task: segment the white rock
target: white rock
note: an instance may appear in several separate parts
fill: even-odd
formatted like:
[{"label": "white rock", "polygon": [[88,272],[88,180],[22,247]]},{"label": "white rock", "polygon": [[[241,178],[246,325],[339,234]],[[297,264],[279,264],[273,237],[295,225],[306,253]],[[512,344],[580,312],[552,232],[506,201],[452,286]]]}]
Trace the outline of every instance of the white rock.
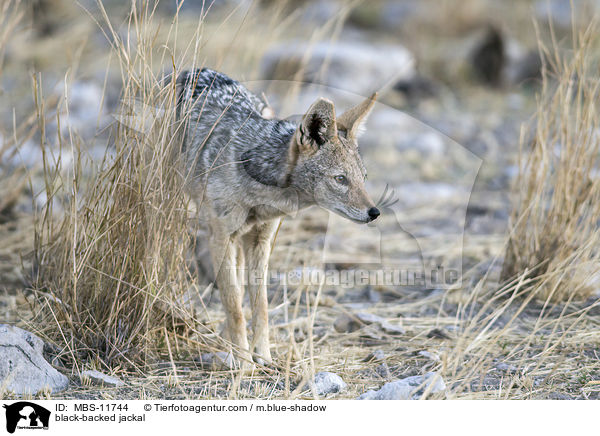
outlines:
[{"label": "white rock", "polygon": [[316,393],[320,396],[328,395],[329,394],[338,393],[346,389],[347,385],[340,376],[334,373],[330,372],[318,372],[315,376],[313,383],[314,383],[314,388]]},{"label": "white rock", "polygon": [[380,361],[385,359],[385,354],[383,350],[379,349],[377,349],[368,355],[368,356],[363,360],[367,362],[374,361]]},{"label": "white rock", "polygon": [[113,376],[110,376],[96,370],[87,370],[82,373],[82,378],[87,378],[93,383],[99,385],[110,386],[114,387],[123,386],[124,382],[118,378]]},{"label": "white rock", "polygon": [[514,373],[518,372],[518,368],[513,365],[505,363],[506,362],[500,362],[495,365],[495,368],[499,371],[507,373]]},{"label": "white rock", "polygon": [[443,392],[446,388],[443,379],[434,372],[430,372],[422,376],[414,376],[391,382],[385,384],[378,391],[370,390],[361,395],[356,399],[360,400],[415,400],[420,398],[426,390],[431,393]]},{"label": "white rock", "polygon": [[424,350],[422,351],[420,351],[419,354],[420,355],[435,362],[440,362],[440,357],[435,353]]},{"label": "white rock", "polygon": [[32,395],[44,390],[48,390],[55,394],[67,388],[69,379],[51,366],[43,357],[43,341],[35,335],[18,327],[2,324],[0,328],[0,385],[5,390],[20,395],[27,394]]},{"label": "white rock", "polygon": [[382,321],[380,325],[383,331],[388,334],[402,334],[402,335],[406,333],[405,329],[400,326],[392,324],[387,321]]},{"label": "white rock", "polygon": [[359,312],[354,315],[361,321],[361,322],[368,325],[373,323],[377,323],[379,324],[386,321],[385,320],[385,319],[379,316],[369,313],[363,312]]}]

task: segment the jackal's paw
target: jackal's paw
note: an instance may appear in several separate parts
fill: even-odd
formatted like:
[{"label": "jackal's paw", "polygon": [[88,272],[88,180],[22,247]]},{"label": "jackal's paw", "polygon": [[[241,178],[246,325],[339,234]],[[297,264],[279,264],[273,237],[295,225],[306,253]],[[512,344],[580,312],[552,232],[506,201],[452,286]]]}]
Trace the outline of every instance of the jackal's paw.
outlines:
[{"label": "jackal's paw", "polygon": [[267,359],[264,358],[259,356],[255,356],[254,358],[254,362],[259,365],[264,366],[271,366],[272,364],[272,360],[270,357]]},{"label": "jackal's paw", "polygon": [[270,351],[268,347],[262,349],[258,348],[257,348],[253,357],[254,362],[260,365],[267,366],[271,366],[272,364],[272,359]]}]

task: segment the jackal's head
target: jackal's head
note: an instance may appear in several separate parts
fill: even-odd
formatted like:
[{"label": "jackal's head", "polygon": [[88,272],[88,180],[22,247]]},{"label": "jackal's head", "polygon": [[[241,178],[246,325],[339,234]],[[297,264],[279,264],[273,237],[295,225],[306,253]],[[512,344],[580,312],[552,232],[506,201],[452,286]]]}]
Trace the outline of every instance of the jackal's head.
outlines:
[{"label": "jackal's head", "polygon": [[291,167],[291,183],[313,199],[316,204],[355,222],[367,223],[377,218],[380,213],[365,189],[366,171],[358,151],[357,137],[363,123],[374,105],[376,94],[373,94],[370,98],[336,118],[334,104],[323,97],[313,103],[303,118],[294,135],[289,153],[289,160]]}]

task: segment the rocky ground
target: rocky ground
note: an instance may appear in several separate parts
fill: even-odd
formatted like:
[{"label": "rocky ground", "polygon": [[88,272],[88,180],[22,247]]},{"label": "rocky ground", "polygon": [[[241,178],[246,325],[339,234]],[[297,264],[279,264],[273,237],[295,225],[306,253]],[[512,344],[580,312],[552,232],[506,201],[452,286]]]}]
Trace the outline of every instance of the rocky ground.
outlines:
[{"label": "rocky ground", "polygon": [[[548,308],[533,302],[523,311],[518,298],[495,296],[511,207],[511,183],[516,179],[520,128],[534,114],[540,64],[531,19],[537,18],[543,26],[549,16],[563,35],[570,28],[563,1],[525,2],[509,9],[487,0],[456,2],[386,1],[366,2],[351,10],[342,1],[305,2],[286,23],[266,3],[245,14],[245,2],[217,2],[206,18],[206,44],[200,55],[205,63],[243,81],[254,91],[263,92],[280,117],[294,117],[319,96],[329,96],[342,111],[377,89],[381,95],[359,144],[368,170],[368,190],[384,204],[382,218],[369,227],[359,227],[321,210],[311,209],[285,220],[278,234],[271,261],[273,272],[305,274],[325,268],[339,272],[384,265],[408,268],[425,265],[457,272],[458,283],[400,286],[385,284],[332,284],[288,287],[275,279],[269,291],[275,368],[257,368],[252,376],[242,376],[228,369],[228,356],[205,353],[204,359],[184,353],[152,363],[140,373],[116,373],[117,379],[82,371],[97,369],[109,376],[112,371],[97,362],[81,362],[80,368],[65,368],[54,345],[36,345],[22,352],[51,362],[40,377],[50,377],[57,386],[52,398],[357,398],[361,399],[420,398],[599,398],[600,360],[597,353],[597,296],[578,305]],[[48,19],[45,29],[26,32],[8,48],[2,79],[4,107],[15,106],[17,114],[27,114],[33,108],[22,66],[25,62],[41,72],[48,95],[65,88],[61,76],[74,64],[68,85],[69,110],[60,126],[50,121],[47,129],[74,129],[83,139],[92,163],[103,157],[119,95],[117,72],[106,68],[109,48],[98,27],[81,12],[60,12]],[[4,213],[0,206],[0,306],[4,322],[33,330],[27,287],[28,258],[33,242],[32,217],[43,181],[39,178],[41,155],[35,132],[17,153],[0,155],[7,176],[24,166],[32,177]],[[218,333],[224,318],[217,293],[207,289],[197,295],[198,321]],[[201,9],[190,2],[179,11],[182,35],[193,33]],[[106,2],[110,16],[123,16],[117,2]],[[167,20],[175,12],[168,3],[156,11]],[[4,125],[10,126],[11,113],[3,108]],[[235,4],[240,9],[218,27]],[[13,332],[6,343],[26,340]],[[61,150],[65,160],[74,159],[68,148]],[[300,63],[305,62],[304,78],[297,76]],[[488,278],[484,287],[477,284],[485,274]],[[245,38],[235,37],[239,25]]]}]

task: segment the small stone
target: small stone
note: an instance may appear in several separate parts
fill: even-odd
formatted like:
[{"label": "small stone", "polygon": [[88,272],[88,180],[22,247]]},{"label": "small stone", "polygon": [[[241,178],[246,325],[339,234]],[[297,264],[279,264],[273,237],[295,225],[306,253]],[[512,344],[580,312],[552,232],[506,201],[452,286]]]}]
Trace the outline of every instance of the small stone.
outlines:
[{"label": "small stone", "polygon": [[336,332],[341,333],[350,333],[360,329],[361,326],[359,322],[347,315],[342,315],[335,319],[333,326]]},{"label": "small stone", "polygon": [[419,354],[420,355],[431,360],[435,362],[440,362],[440,357],[435,353],[423,350],[424,351],[420,351]]},{"label": "small stone", "polygon": [[385,379],[387,379],[391,377],[391,372],[387,364],[384,362],[375,368],[375,372],[381,377]]},{"label": "small stone", "polygon": [[450,337],[447,333],[442,330],[438,328],[433,329],[427,333],[427,337],[429,338],[446,339],[450,339]]},{"label": "small stone", "polygon": [[553,400],[572,400],[573,398],[560,392],[555,391],[548,394],[548,399]]},{"label": "small stone", "polygon": [[518,372],[518,368],[512,365],[508,364],[504,362],[500,362],[494,366],[499,371],[507,373],[511,373],[513,374]]},{"label": "small stone", "polygon": [[341,377],[334,373],[330,372],[318,372],[315,376],[313,384],[316,393],[320,396],[331,394],[338,393],[346,389],[347,385],[342,379]]},{"label": "small stone", "polygon": [[235,361],[233,356],[231,353],[220,351],[221,352],[209,353],[203,353],[200,357],[200,364],[204,369],[216,371],[223,370],[229,370],[235,368]]},{"label": "small stone", "polygon": [[404,329],[400,326],[394,325],[386,321],[381,322],[381,327],[384,332],[388,334],[397,334],[402,335],[406,333]]},{"label": "small stone", "polygon": [[363,324],[369,325],[375,323],[381,323],[386,321],[381,317],[368,313],[362,312],[360,312],[355,315]]},{"label": "small stone", "polygon": [[383,338],[381,334],[379,329],[372,325],[363,327],[360,331],[360,336],[363,341],[365,345],[371,344],[373,345],[380,344]]},{"label": "small stone", "polygon": [[123,381],[116,377],[107,375],[99,371],[95,370],[87,370],[81,373],[83,379],[89,379],[91,383],[98,385],[112,387],[117,387],[125,385]]},{"label": "small stone", "polygon": [[388,334],[404,334],[405,330],[401,327],[390,323],[381,317],[373,314],[363,312],[359,312],[352,317],[348,315],[342,315],[334,321],[334,329],[339,333],[348,333],[356,331],[365,326],[370,326],[370,329],[365,330],[365,334],[378,337],[380,337],[375,330],[379,329]]},{"label": "small stone", "polygon": [[382,317],[367,313],[357,313],[356,315],[358,319],[362,322],[367,325],[375,324],[379,326],[385,333],[390,334],[405,334],[405,330],[401,327],[390,323],[383,318]]},{"label": "small stone", "polygon": [[369,354],[363,361],[368,362],[376,361],[380,361],[385,359],[385,354],[383,350],[379,349],[378,349]]},{"label": "small stone", "polygon": [[443,392],[446,388],[443,379],[434,372],[430,372],[422,376],[415,376],[409,377],[384,384],[378,391],[370,390],[356,398],[360,400],[415,400],[420,398],[427,389],[431,393]]}]

